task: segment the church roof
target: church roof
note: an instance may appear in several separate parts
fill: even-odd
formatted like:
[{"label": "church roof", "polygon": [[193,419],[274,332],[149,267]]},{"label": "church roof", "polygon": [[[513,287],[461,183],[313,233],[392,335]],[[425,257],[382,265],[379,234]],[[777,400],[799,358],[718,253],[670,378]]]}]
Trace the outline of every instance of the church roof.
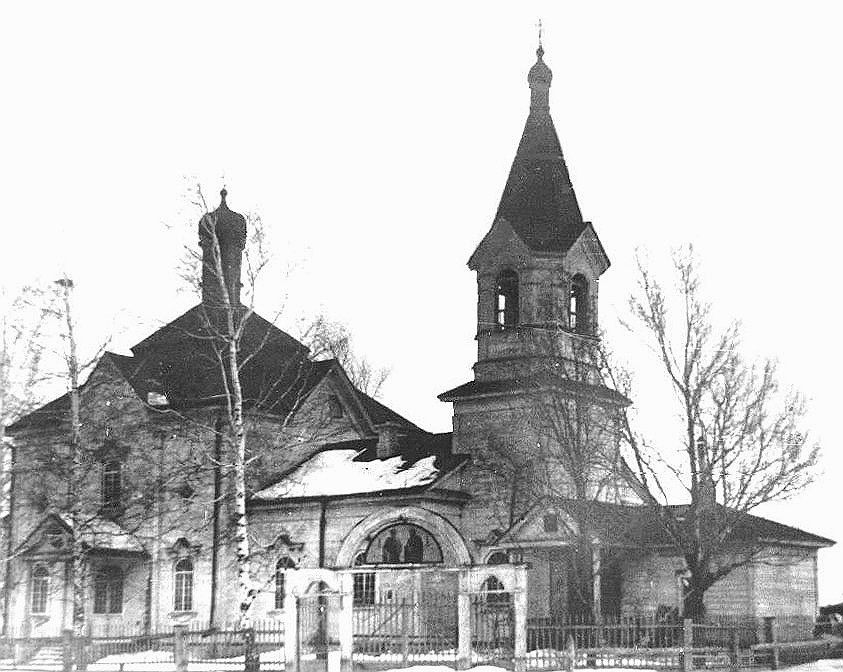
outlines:
[{"label": "church roof", "polygon": [[425,432],[411,432],[402,442],[400,452],[391,458],[377,457],[377,439],[365,439],[329,444],[302,464],[295,467],[276,483],[257,492],[252,499],[259,501],[318,498],[381,493],[393,493],[424,488],[431,485],[465,461],[466,456],[453,456],[450,452],[452,433],[432,434]]},{"label": "church roof", "polygon": [[[509,379],[484,381],[471,381],[442,393],[437,397],[442,401],[449,402],[464,398],[501,395],[533,389],[537,391],[542,388],[541,382],[538,378],[534,380]],[[579,396],[588,396],[601,400],[626,406],[632,403],[627,397],[617,391],[602,385],[592,385],[577,380],[561,379],[555,377],[546,381],[561,392]]]},{"label": "church roof", "polygon": [[[134,361],[129,365],[122,359],[120,367],[133,369],[132,384],[165,395],[171,407],[190,407],[218,404],[226,394],[216,350],[221,347],[221,341],[215,339],[211,326],[213,318],[200,303],[131,348]],[[241,355],[240,377],[245,405],[282,415],[290,412],[329,371],[334,362],[311,362],[308,358],[308,349],[299,341],[254,312],[248,315],[239,344]]]},{"label": "church roof", "polygon": [[[544,536],[549,541],[556,541],[572,532],[563,524],[557,532],[547,534],[532,523],[546,513],[554,511],[571,517],[573,523],[579,517],[585,517],[596,535],[618,546],[643,547],[651,548],[672,546],[672,542],[653,507],[558,498],[552,501],[536,505],[499,537],[492,545],[506,546],[542,542]],[[737,543],[779,543],[823,547],[834,545],[833,540],[752,514],[734,511],[720,506],[721,511],[731,516],[729,541]],[[680,517],[688,505],[668,505],[673,517]]]},{"label": "church roof", "polygon": [[415,432],[424,433],[422,429],[409,420],[362,391],[357,390],[357,393],[364,407],[372,422],[376,426],[388,422],[395,422],[410,430]]},{"label": "church roof", "polygon": [[531,70],[528,79],[532,92],[531,108],[495,217],[505,219],[529,248],[539,252],[566,253],[587,227],[580,210],[560,144],[550,113],[547,96],[552,74],[543,60],[543,50],[539,48],[537,62]]}]

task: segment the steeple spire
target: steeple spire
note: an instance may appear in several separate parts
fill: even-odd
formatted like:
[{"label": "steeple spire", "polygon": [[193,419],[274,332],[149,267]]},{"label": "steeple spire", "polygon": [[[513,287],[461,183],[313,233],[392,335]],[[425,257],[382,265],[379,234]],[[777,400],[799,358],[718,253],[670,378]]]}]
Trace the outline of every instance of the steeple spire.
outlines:
[{"label": "steeple spire", "polygon": [[506,220],[530,248],[550,252],[565,252],[581,234],[585,227],[549,109],[549,92],[553,74],[543,60],[544,50],[540,37],[536,62],[529,71],[528,83],[531,90],[530,111],[500,203],[497,216]]}]

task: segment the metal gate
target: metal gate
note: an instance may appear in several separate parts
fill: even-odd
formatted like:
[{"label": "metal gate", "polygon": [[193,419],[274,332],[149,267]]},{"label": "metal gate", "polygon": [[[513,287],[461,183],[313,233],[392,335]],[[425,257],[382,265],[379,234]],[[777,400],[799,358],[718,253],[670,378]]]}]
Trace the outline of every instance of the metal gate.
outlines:
[{"label": "metal gate", "polygon": [[297,652],[299,672],[326,672],[330,669],[338,669],[340,651],[339,636],[340,593],[321,590],[307,593],[297,599]]}]

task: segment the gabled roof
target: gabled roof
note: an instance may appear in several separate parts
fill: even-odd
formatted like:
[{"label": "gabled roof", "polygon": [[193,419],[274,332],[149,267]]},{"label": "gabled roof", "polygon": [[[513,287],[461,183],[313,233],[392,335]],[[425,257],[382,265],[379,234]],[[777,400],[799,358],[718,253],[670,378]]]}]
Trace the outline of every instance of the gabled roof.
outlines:
[{"label": "gabled roof", "polygon": [[360,399],[374,426],[389,422],[395,422],[407,429],[415,432],[424,433],[422,429],[404,417],[367,394],[359,390],[357,390]]},{"label": "gabled roof", "polygon": [[[131,554],[145,554],[146,552],[142,544],[133,536],[121,528],[116,522],[97,515],[85,516],[81,526],[81,537],[83,545],[89,551]],[[21,552],[35,552],[41,544],[43,535],[49,526],[56,525],[69,534],[72,530],[72,518],[67,514],[48,514],[18,547]],[[58,552],[62,549],[48,549],[52,552]]]}]

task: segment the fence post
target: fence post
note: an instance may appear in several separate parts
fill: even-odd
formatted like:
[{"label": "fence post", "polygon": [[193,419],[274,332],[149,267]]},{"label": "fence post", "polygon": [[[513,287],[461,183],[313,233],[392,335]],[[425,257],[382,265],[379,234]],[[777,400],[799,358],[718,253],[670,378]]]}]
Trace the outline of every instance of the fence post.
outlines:
[{"label": "fence post", "polygon": [[409,615],[407,609],[408,604],[407,603],[406,598],[402,597],[400,601],[401,619],[401,635],[402,667],[407,667],[409,656]]},{"label": "fence post", "polygon": [[513,604],[513,610],[514,640],[513,644],[514,664],[514,672],[522,672],[526,671],[527,655],[527,567],[522,565],[515,568],[514,577],[514,590],[512,594]]},{"label": "fence post", "polygon": [[471,666],[471,624],[470,569],[464,568],[459,571],[458,581],[457,616],[458,627],[457,632],[457,670],[468,670]]},{"label": "fence post", "polygon": [[780,661],[779,659],[778,630],[777,622],[775,617],[768,617],[764,620],[767,621],[766,625],[769,633],[770,641],[772,645],[771,654],[772,658],[771,662],[771,666],[773,670],[779,669]]},{"label": "fence post", "polygon": [[244,646],[244,672],[258,672],[260,668],[260,661],[259,654],[255,645],[255,631],[253,627],[249,627],[242,632]]},{"label": "fence post", "polygon": [[685,618],[683,621],[683,672],[691,672],[693,669],[693,623],[692,619]]},{"label": "fence post", "polygon": [[173,633],[174,637],[174,660],[176,672],[187,672],[188,666],[188,660],[186,642],[186,636],[187,626],[183,624],[174,625]]},{"label": "fence post", "polygon": [[730,666],[733,671],[737,671],[739,668],[739,637],[737,629],[732,628],[730,632]]},{"label": "fence post", "polygon": [[566,646],[566,655],[565,668],[566,672],[574,672],[576,656],[576,650],[573,634],[568,634]]},{"label": "fence post", "polygon": [[353,574],[345,573],[340,576],[341,593],[340,600],[340,610],[338,628],[341,672],[351,672],[352,668],[354,627],[353,596]]},{"label": "fence post", "polygon": [[285,668],[286,672],[299,672],[299,599],[294,595],[289,593],[284,598],[285,643],[284,647],[285,655]]},{"label": "fence post", "polygon": [[64,629],[62,632],[62,652],[63,672],[71,672],[73,668],[74,656],[74,652],[73,631],[70,629]]}]

